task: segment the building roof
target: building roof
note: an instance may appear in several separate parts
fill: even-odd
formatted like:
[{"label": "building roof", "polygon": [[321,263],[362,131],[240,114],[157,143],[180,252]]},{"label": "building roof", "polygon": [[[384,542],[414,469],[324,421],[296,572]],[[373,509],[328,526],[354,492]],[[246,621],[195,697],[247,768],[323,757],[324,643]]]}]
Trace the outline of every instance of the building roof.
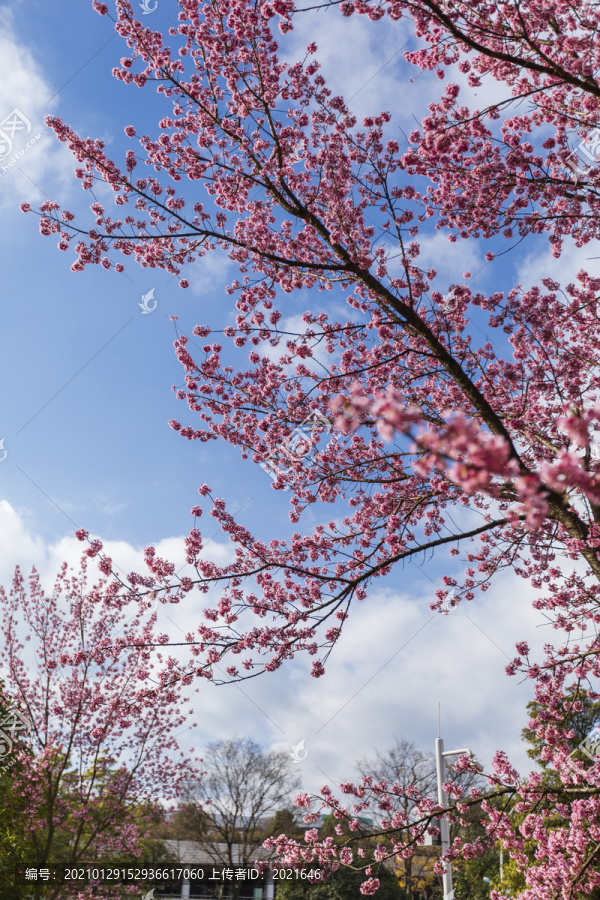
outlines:
[{"label": "building roof", "polygon": [[[164,841],[169,851],[176,855],[179,862],[187,865],[208,866],[222,866],[228,855],[228,847],[226,843],[203,844],[199,842],[168,839]],[[243,858],[243,847],[239,844],[232,844],[232,865],[244,865]],[[272,852],[260,846],[251,853],[251,860],[267,860]]]}]

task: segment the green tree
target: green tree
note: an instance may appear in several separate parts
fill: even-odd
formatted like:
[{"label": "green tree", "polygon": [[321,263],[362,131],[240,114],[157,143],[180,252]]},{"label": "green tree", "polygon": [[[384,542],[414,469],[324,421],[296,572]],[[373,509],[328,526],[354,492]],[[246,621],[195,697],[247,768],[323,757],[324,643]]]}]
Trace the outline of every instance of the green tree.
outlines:
[{"label": "green tree", "polygon": [[210,831],[211,820],[207,813],[194,802],[187,802],[173,812],[168,821],[163,820],[156,828],[155,832],[156,836],[161,838],[180,841],[190,841],[203,842],[207,837]]},{"label": "green tree", "polygon": [[286,836],[298,839],[302,837],[308,826],[297,821],[297,814],[291,810],[286,808],[277,811],[267,826],[265,837],[274,836],[285,834]]},{"label": "green tree", "polygon": [[0,775],[0,900],[24,900],[27,896],[27,888],[14,885],[14,874],[16,865],[24,866],[32,859],[24,837],[22,825],[22,801],[15,790],[10,771]]},{"label": "green tree", "polygon": [[[279,882],[277,890],[277,900],[325,900],[364,900],[364,896],[360,891],[360,885],[365,880],[364,870],[355,870],[344,867],[333,873],[328,880],[317,884],[311,884],[299,878]],[[380,887],[376,895],[377,900],[406,900],[406,895],[400,886],[397,878],[393,871],[382,865],[375,864],[373,868],[373,875],[379,879]]]},{"label": "green tree", "polygon": [[25,900],[29,893],[27,887],[15,886],[14,881],[15,866],[24,865],[31,861],[31,851],[25,839],[23,826],[24,804],[20,793],[15,790],[14,777],[22,772],[22,763],[18,754],[31,754],[30,747],[21,733],[17,736],[11,732],[10,715],[16,704],[8,692],[4,681],[0,677],[0,900]]},{"label": "green tree", "polygon": [[[579,745],[590,731],[600,720],[600,700],[593,699],[587,690],[579,683],[566,687],[561,716],[556,722],[557,729],[563,733],[573,729],[574,735],[569,741],[570,745],[583,761],[589,758],[579,749]],[[545,744],[539,739],[534,731],[525,726],[522,730],[522,738],[531,745],[527,751],[529,757],[537,762],[547,775],[552,777],[555,782],[558,775],[549,766],[543,755]],[[532,718],[540,714],[542,707],[535,701],[530,701],[527,705],[527,710]]]},{"label": "green tree", "polygon": [[[461,858],[453,867],[453,884],[456,900],[488,900],[492,888],[514,896],[525,887],[524,880],[514,865],[504,853],[502,883],[500,879],[500,843],[487,847],[483,854],[474,858]],[[451,827],[451,838],[460,833],[469,843],[479,837],[486,840],[488,836],[483,824],[485,816],[480,806],[474,806],[463,817],[471,824],[466,828]],[[515,800],[508,801],[504,798],[489,798],[488,803],[495,808],[507,811],[514,806]],[[489,878],[489,883],[484,880]]]},{"label": "green tree", "polygon": [[[474,859],[461,861],[455,872],[454,879],[457,900],[485,900],[492,888],[516,897],[526,887],[524,874],[506,853],[504,857],[502,882],[499,876],[499,846]],[[587,756],[577,747],[600,718],[600,701],[593,699],[579,683],[566,688],[561,710],[555,710],[557,730],[564,733],[572,730],[574,734],[567,742],[585,763]],[[564,792],[564,786],[559,772],[551,767],[545,757],[544,751],[546,744],[538,738],[536,731],[525,726],[522,730],[522,738],[530,745],[527,751],[528,756],[540,766],[542,782],[557,788],[557,796],[552,802],[553,808],[545,820],[545,827],[549,831],[568,827],[570,821],[556,810],[556,804],[574,799],[571,792],[570,799]],[[508,801],[498,798],[490,803],[497,808],[505,808],[516,828],[523,822],[525,815],[514,810],[520,798],[516,796]],[[531,866],[540,865],[535,854],[538,844],[535,839],[527,839],[523,848]],[[538,715],[542,708],[536,701],[530,701],[527,705],[528,712],[532,718]],[[592,900],[600,900],[600,890],[591,893]],[[479,811],[469,813],[481,821],[482,815]],[[484,876],[491,879],[488,886],[483,880]],[[590,866],[596,867],[592,859]]]},{"label": "green tree", "polygon": [[[573,731],[573,737],[567,740],[576,758],[589,768],[595,764],[579,746],[590,731],[600,720],[600,702],[578,682],[565,688],[562,709],[554,709],[557,731],[563,733]],[[547,816],[544,823],[547,831],[569,828],[569,818],[556,811],[556,806],[574,800],[573,792],[566,794],[560,772],[553,768],[546,759],[544,752],[546,745],[531,728],[525,727],[522,731],[522,737],[530,746],[527,751],[529,757],[537,763],[542,770],[541,776],[543,783],[557,788],[557,793],[553,800],[554,812]],[[512,859],[504,869],[504,884],[513,896],[525,888],[525,878]],[[533,838],[525,842],[524,849],[529,858],[531,865],[539,865],[535,854],[537,843]],[[527,705],[527,710],[532,718],[539,716],[543,709],[541,705],[535,701],[530,701]],[[592,856],[587,867],[598,871],[600,865]],[[589,896],[593,900],[600,900],[600,890],[596,887]],[[517,814],[512,814],[513,821],[518,825],[524,817]]]}]

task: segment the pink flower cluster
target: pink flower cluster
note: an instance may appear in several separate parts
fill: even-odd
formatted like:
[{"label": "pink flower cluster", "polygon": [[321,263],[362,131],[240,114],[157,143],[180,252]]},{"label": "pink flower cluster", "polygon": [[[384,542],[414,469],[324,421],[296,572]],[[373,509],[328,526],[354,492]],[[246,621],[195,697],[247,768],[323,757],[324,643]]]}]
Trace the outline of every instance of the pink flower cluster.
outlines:
[{"label": "pink flower cluster", "polygon": [[[348,103],[327,88],[311,43],[302,62],[283,63],[272,30],[290,31],[296,14],[292,0],[248,4],[245,0],[179,0],[180,14],[168,40],[137,20],[128,0],[116,0],[116,30],[126,47],[113,75],[132,89],[158,90],[161,115],[152,135],[126,124],[128,148],[120,165],[107,155],[103,141],[82,137],[55,115],[46,121],[77,160],[75,174],[86,192],[101,184],[85,224],[51,200],[39,205],[39,231],[75,251],[74,272],[93,264],[123,272],[122,258],[181,277],[183,268],[216,249],[226,252],[240,274],[226,288],[233,315],[215,342],[203,323],[193,333],[207,341],[196,354],[183,334],[174,343],[186,383],[176,391],[194,416],[194,424],[170,423],[185,440],[218,441],[237,449],[249,467],[275,457],[308,415],[335,413],[334,431],[315,442],[309,467],[294,459],[271,487],[289,490],[290,536],[259,537],[203,483],[185,549],[196,578],[179,579],[171,563],[146,548],[147,574],[120,579],[97,539],[78,533],[108,578],[106,603],[116,610],[150,595],[177,603],[219,587],[193,627],[187,668],[165,663],[161,686],[200,677],[230,681],[278,668],[298,653],[307,653],[318,678],[356,602],[370,601],[374,585],[419,554],[447,553],[445,584],[470,601],[507,565],[537,591],[535,602],[569,638],[541,663],[529,662],[525,641],[507,670],[529,675],[541,708],[534,725],[568,798],[557,807],[566,828],[546,827],[554,800],[536,774],[522,780],[500,753],[487,780],[497,795],[515,801],[515,816],[484,803],[489,841],[456,842],[447,859],[471,858],[499,839],[527,880],[523,900],[570,899],[599,887],[598,869],[587,863],[597,850],[598,772],[572,761],[563,728],[566,680],[600,677],[598,640],[570,644],[572,631],[597,626],[600,597],[600,460],[596,447],[600,421],[600,278],[586,271],[485,294],[468,283],[453,288],[453,303],[445,303],[428,240],[416,240],[429,221],[450,240],[547,238],[550,254],[559,257],[566,236],[581,248],[600,237],[600,168],[596,163],[575,180],[569,164],[573,131],[582,139],[600,126],[596,4],[590,0],[508,0],[499,4],[413,0],[344,0],[341,14],[414,21],[418,46],[404,54],[408,61],[443,80],[450,66],[474,89],[495,81],[488,105],[475,110],[460,102],[460,86],[449,82],[402,147],[390,111],[373,112],[358,123]],[[387,835],[376,854],[404,860],[443,812],[429,797],[410,795],[417,818],[404,819],[395,785],[347,783],[341,792],[357,801],[348,812],[326,791],[321,800],[357,834],[363,804],[377,804]],[[310,828],[304,846],[278,837],[271,846],[290,864],[349,865],[331,838],[320,842]],[[199,520],[206,511],[232,543],[233,555],[225,565],[209,561]],[[93,654],[99,664],[124,652],[124,642],[103,636]],[[464,797],[458,784],[448,784],[455,820],[482,796]],[[286,323],[293,293],[309,305],[298,327]],[[365,863],[364,894],[377,891],[377,878]],[[473,512],[474,526],[455,524],[454,510]],[[500,254],[495,243],[484,255],[495,274]],[[535,865],[530,863],[525,840],[535,840]],[[108,5],[93,0],[98,14],[107,15]],[[462,554],[461,574],[451,562]]]}]

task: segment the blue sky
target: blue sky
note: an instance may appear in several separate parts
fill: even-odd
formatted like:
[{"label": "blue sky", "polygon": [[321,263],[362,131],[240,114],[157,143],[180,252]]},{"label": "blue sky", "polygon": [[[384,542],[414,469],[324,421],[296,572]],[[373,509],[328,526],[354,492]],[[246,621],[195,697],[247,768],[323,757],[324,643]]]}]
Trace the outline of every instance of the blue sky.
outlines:
[{"label": "blue sky", "polygon": [[[74,159],[43,123],[45,114],[59,115],[81,135],[105,139],[108,154],[120,161],[129,143],[122,131],[128,123],[152,133],[165,111],[152,89],[123,85],[110,74],[126,51],[107,17],[98,17],[87,0],[52,5],[34,0],[20,0],[0,8],[0,48],[6,76],[0,88],[0,121],[17,108],[33,125],[27,139],[41,135],[0,177],[3,291],[0,360],[0,433],[7,455],[0,465],[0,580],[6,584],[15,565],[37,566],[48,578],[63,558],[76,563],[82,546],[71,536],[78,526],[103,539],[115,561],[125,572],[140,566],[140,553],[148,543],[183,564],[182,544],[200,483],[208,482],[249,527],[265,537],[274,526],[286,533],[289,495],[273,491],[267,474],[232,448],[183,440],[167,425],[170,418],[196,424],[170,387],[184,381],[172,347],[175,335],[170,316],[178,315],[180,331],[190,334],[195,323],[221,329],[234,319],[224,286],[235,274],[226,257],[209,256],[184,271],[192,286],[186,291],[161,270],[144,270],[128,260],[125,277],[90,266],[82,274],[71,273],[72,252],[59,253],[55,240],[39,236],[36,217],[18,211],[21,199],[35,206],[47,196],[74,212],[85,211],[89,199],[73,175]],[[549,629],[531,608],[532,591],[510,574],[501,574],[492,590],[446,617],[428,610],[444,569],[437,561],[408,566],[374,589],[349,622],[348,629],[322,680],[309,679],[307,659],[239,687],[202,686],[195,696],[201,725],[181,737],[183,747],[240,734],[252,736],[266,747],[288,749],[304,737],[309,755],[301,765],[306,790],[351,777],[356,758],[388,747],[395,733],[433,750],[439,701],[447,745],[470,746],[487,765],[496,748],[504,749],[523,772],[530,768],[520,738],[530,686],[503,674],[516,640],[526,638],[536,647],[550,639]],[[390,108],[399,135],[414,129],[442,88],[438,79],[404,65],[400,52],[410,35],[405,24],[345,19],[332,11],[305,17],[287,43],[291,55],[314,38],[325,76],[360,116]],[[419,237],[424,253],[433,256],[443,292],[469,269],[476,287],[489,292],[586,265],[586,251],[568,247],[561,262],[552,259],[544,242],[525,242],[514,255],[485,264],[483,243],[449,244],[445,235],[432,232]],[[159,623],[176,637],[196,622],[199,602],[191,598],[186,608],[171,609]],[[146,23],[166,31],[178,12],[174,0],[160,0]],[[215,559],[225,560],[230,550],[217,533],[210,547]],[[157,305],[152,314],[141,314],[140,297],[153,289]],[[306,299],[298,296],[286,310],[291,317],[304,311]],[[495,91],[488,85],[471,101],[481,106]]]}]

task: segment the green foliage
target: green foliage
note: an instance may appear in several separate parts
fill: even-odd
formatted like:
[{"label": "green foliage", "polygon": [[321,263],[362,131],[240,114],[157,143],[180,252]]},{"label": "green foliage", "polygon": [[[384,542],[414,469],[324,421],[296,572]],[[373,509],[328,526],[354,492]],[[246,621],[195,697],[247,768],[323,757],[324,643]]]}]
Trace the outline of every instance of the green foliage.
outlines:
[{"label": "green foliage", "polygon": [[269,824],[265,836],[285,834],[286,836],[297,839],[302,838],[308,826],[303,824],[296,824],[296,815],[291,809],[281,809],[276,812]]},{"label": "green foliage", "polygon": [[[576,758],[589,768],[594,764],[578,746],[590,731],[600,720],[600,700],[591,699],[587,691],[579,683],[566,688],[563,705],[564,715],[561,721],[555,723],[557,728],[563,733],[573,731],[573,737],[567,740]],[[559,802],[566,802],[568,798],[562,791],[563,783],[559,772],[540,756],[545,745],[535,732],[526,727],[522,731],[522,738],[531,745],[527,751],[529,757],[537,762],[542,770],[542,782],[557,788],[557,795],[551,802],[546,800],[546,807],[551,809]],[[516,864],[512,861],[505,865],[504,882],[510,892],[514,896],[525,887],[524,875],[518,871]],[[545,819],[545,827],[549,830],[566,829],[570,821],[556,811]],[[539,860],[536,856],[537,842],[532,838],[525,842],[524,848],[531,865],[544,865],[544,860]],[[532,718],[540,711],[540,705],[534,701],[527,703],[527,710]],[[518,827],[524,819],[523,815],[511,814],[514,826]],[[598,864],[591,859],[591,867],[598,869]],[[597,892],[600,900],[600,892],[596,889],[590,896]]]},{"label": "green foliage", "polygon": [[138,805],[130,811],[140,835],[138,840],[141,849],[140,856],[135,856],[125,853],[120,854],[112,852],[110,858],[93,860],[98,865],[109,864],[125,868],[133,867],[146,868],[152,868],[167,867],[178,863],[178,856],[169,851],[164,841],[158,834],[165,815],[144,805]]},{"label": "green foliage", "polygon": [[[590,762],[588,757],[577,748],[592,728],[600,719],[600,700],[592,700],[584,688],[577,684],[569,687],[565,690],[564,719],[556,724],[560,731],[565,732],[573,730],[574,734],[573,738],[568,740],[571,746],[581,760]],[[522,738],[531,745],[527,752],[529,757],[537,762],[551,777],[551,783],[560,783],[557,774],[550,769],[548,763],[540,757],[545,743],[538,738],[535,732],[526,727],[522,731]],[[526,706],[531,718],[541,710],[539,704],[531,700]],[[582,710],[574,708],[575,704],[582,704]]]},{"label": "green foliage", "polygon": [[[493,888],[513,895],[513,890],[508,888],[507,868],[505,864],[501,889],[499,874],[499,860],[500,846],[488,850],[481,856],[474,859],[461,860],[460,866],[453,869],[453,884],[456,900],[489,900],[490,892]],[[490,883],[485,882],[483,878],[490,878]],[[524,888],[524,882],[519,888]]]},{"label": "green foliage", "polygon": [[[503,878],[500,883],[499,870],[500,845],[475,860],[462,860],[454,875],[457,900],[467,897],[471,900],[485,900],[494,889],[515,897],[526,888],[524,873],[508,855],[504,853]],[[573,685],[565,690],[564,718],[555,725],[563,732],[573,731],[573,737],[568,739],[569,744],[582,760],[592,764],[582,752],[577,750],[579,744],[600,719],[600,701],[590,699],[586,690],[579,685]],[[548,762],[542,759],[544,743],[533,730],[526,727],[522,731],[523,740],[529,743],[528,756],[540,766],[542,782],[547,785],[556,786],[558,800],[565,799],[560,797],[562,783],[559,772],[552,768]],[[552,812],[545,821],[545,827],[549,830],[565,828],[569,823],[560,813]],[[532,866],[544,864],[536,856],[537,842],[533,839],[525,840],[524,851]],[[518,829],[526,815],[513,810],[519,798],[515,797],[509,802],[507,810],[514,828]],[[541,708],[534,700],[526,704],[529,715],[533,718]],[[497,800],[492,803],[498,808],[505,808],[506,800]],[[490,877],[490,884],[483,883],[483,877]],[[580,703],[582,708],[574,708]]]},{"label": "green foliage", "polygon": [[[0,900],[25,900],[30,894],[28,886],[14,886],[14,871],[16,865],[25,865],[32,862],[32,851],[25,841],[22,825],[23,817],[22,799],[14,789],[14,778],[22,766],[16,758],[16,748],[1,759],[0,764],[3,770],[0,774]],[[5,714],[12,708],[13,702],[8,695],[4,682],[0,679],[0,722],[4,719]],[[21,740],[18,750],[27,752],[27,744]]]},{"label": "green foliage", "polygon": [[[504,852],[503,876],[502,885],[500,881],[500,853],[501,847],[499,843],[487,849],[481,856],[473,858],[461,858],[453,867],[453,884],[456,900],[488,900],[492,889],[514,895],[524,888],[524,881],[519,882],[518,888],[514,885],[509,887],[509,876],[513,881],[518,878],[523,879],[515,865],[508,860],[508,854]],[[473,806],[462,817],[470,822],[468,828],[451,827],[451,838],[459,831],[465,840],[471,842],[478,837],[487,839],[487,833],[482,823],[485,815],[479,806]],[[509,812],[514,806],[516,801],[503,798],[492,798],[487,801],[492,807]],[[485,882],[484,878],[490,879],[490,883]]]},{"label": "green foliage", "polygon": [[23,900],[27,895],[27,887],[14,887],[14,871],[15,865],[25,865],[31,862],[31,851],[26,845],[20,823],[21,819],[19,799],[15,793],[10,771],[0,776],[0,900]]},{"label": "green foliage", "polygon": [[[319,836],[321,839],[329,837],[332,837],[335,843],[342,843],[345,839],[344,837],[338,835],[335,829],[338,824],[338,820],[331,814],[330,814],[323,817],[323,822],[319,830]],[[339,824],[343,824],[340,821]]]},{"label": "green foliage", "polygon": [[[364,896],[360,892],[360,885],[366,878],[364,871],[357,871],[343,866],[326,881],[312,885],[300,879],[282,881],[277,887],[277,900],[335,900],[364,900]],[[406,896],[393,872],[387,868],[375,865],[373,869],[373,877],[377,877],[380,881],[381,885],[376,895],[376,900],[406,900]]]},{"label": "green foliage", "polygon": [[209,817],[198,804],[190,802],[175,811],[167,822],[160,823],[153,832],[155,836],[167,839],[196,841],[201,842],[209,836],[211,828],[211,822]]}]

